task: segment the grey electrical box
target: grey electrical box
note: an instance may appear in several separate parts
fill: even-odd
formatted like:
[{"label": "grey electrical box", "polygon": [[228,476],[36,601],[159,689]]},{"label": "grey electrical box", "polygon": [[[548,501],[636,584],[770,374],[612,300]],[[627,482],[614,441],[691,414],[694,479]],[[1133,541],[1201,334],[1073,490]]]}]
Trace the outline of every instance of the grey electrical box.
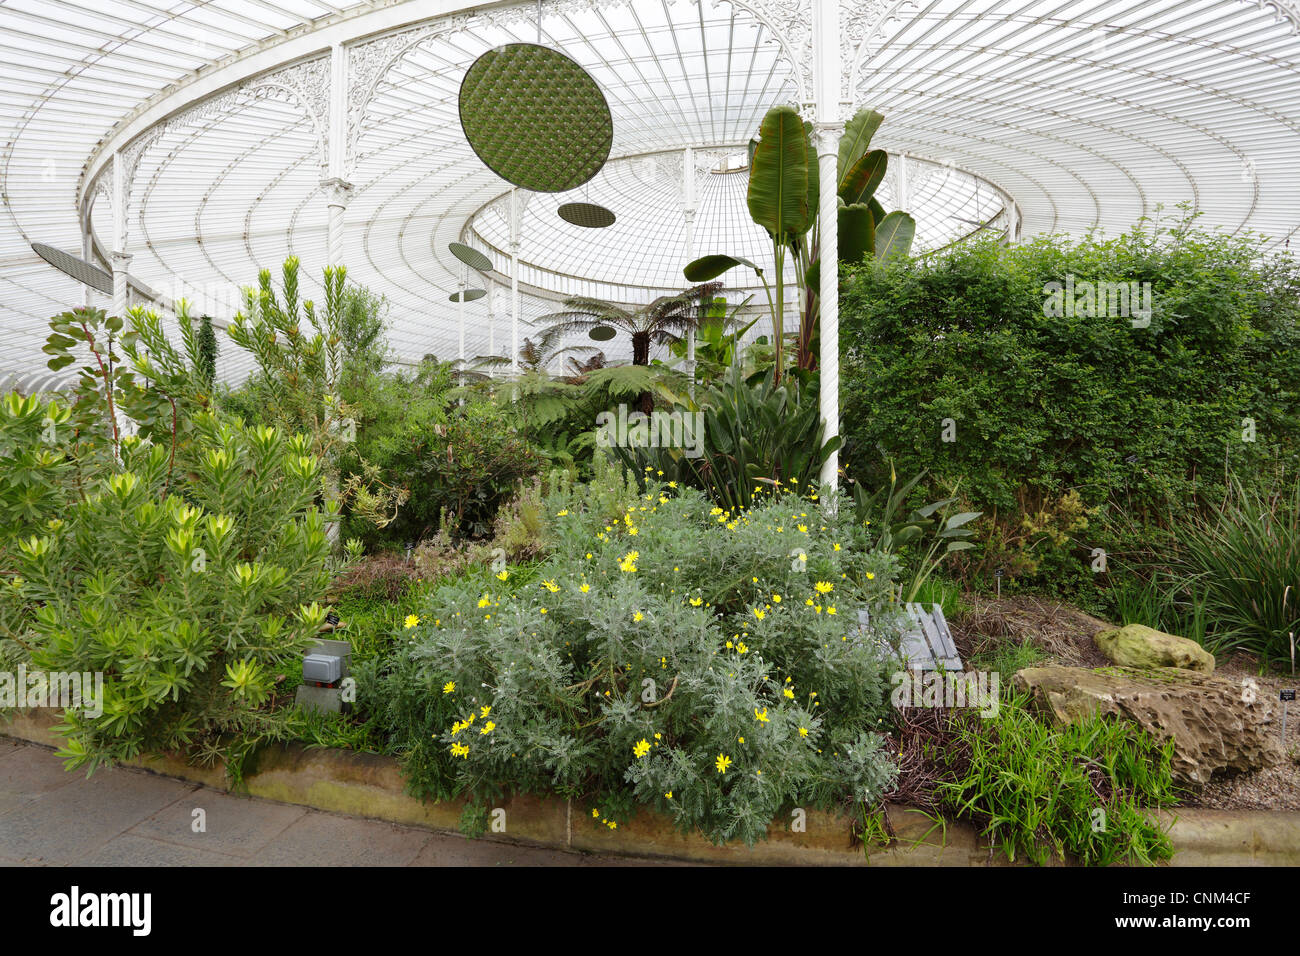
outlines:
[{"label": "grey electrical box", "polygon": [[327,712],[347,711],[354,696],[354,687],[348,694],[344,693],[349,678],[352,651],[350,642],[321,638],[306,650],[303,660],[303,684],[297,688],[296,699],[299,706],[305,709]]},{"label": "grey electrical box", "polygon": [[337,655],[320,653],[313,653],[305,656],[303,660],[303,680],[307,682],[329,684],[333,684],[341,680],[343,673],[343,658]]}]

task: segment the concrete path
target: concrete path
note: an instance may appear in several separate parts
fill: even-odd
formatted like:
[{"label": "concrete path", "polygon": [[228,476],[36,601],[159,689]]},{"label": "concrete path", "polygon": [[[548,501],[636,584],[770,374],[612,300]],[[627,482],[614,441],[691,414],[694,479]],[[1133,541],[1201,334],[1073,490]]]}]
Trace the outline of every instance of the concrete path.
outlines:
[{"label": "concrete path", "polygon": [[[235,795],[130,768],[97,771],[89,780],[82,772],[67,772],[51,749],[0,737],[0,866],[297,866],[623,866],[666,865],[660,862],[512,845],[445,834]],[[206,831],[194,832],[197,808],[204,811]]]}]

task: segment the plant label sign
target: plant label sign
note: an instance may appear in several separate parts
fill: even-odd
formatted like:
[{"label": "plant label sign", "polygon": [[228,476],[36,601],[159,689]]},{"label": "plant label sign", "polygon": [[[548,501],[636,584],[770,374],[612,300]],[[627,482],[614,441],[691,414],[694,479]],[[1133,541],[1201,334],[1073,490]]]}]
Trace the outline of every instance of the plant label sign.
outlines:
[{"label": "plant label sign", "polygon": [[332,626],[336,626],[340,623],[340,619],[337,613],[330,611],[326,617],[326,623]]},{"label": "plant label sign", "polygon": [[1283,702],[1294,702],[1296,699],[1296,690],[1292,689],[1287,690],[1281,690],[1279,700]]}]

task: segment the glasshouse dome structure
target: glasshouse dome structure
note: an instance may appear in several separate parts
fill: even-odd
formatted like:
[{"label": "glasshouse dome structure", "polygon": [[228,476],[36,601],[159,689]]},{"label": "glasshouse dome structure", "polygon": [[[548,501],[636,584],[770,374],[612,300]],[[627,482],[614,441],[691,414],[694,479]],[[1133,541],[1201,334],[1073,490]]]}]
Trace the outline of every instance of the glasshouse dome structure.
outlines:
[{"label": "glasshouse dome structure", "polygon": [[[108,272],[124,272],[130,302],[188,300],[222,326],[239,306],[239,289],[292,253],[300,258],[309,284],[332,262],[391,303],[390,343],[397,361],[503,352],[533,319],[575,293],[637,304],[680,287],[684,262],[710,251],[750,257],[767,239],[745,213],[746,146],[770,106],[789,103],[814,120],[819,83],[841,119],[866,106],[886,116],[875,141],[892,159],[880,193],[886,207],[908,209],[917,221],[916,250],[936,249],[972,234],[1003,234],[1011,240],[1048,232],[1117,231],[1183,202],[1209,225],[1259,232],[1284,246],[1300,225],[1300,6],[1288,0],[1157,0],[1153,2],[1038,0],[843,0],[834,55],[816,53],[812,0],[583,0],[477,4],[448,0],[215,0],[200,5],[154,0],[14,0],[0,7],[3,64],[0,371],[10,378],[42,374],[46,320],[71,305],[112,302],[110,296],[52,266],[32,246],[51,247]],[[502,180],[474,153],[458,119],[458,93],[468,67],[484,52],[508,43],[535,43],[561,52],[584,68],[605,95],[613,125],[609,160],[592,180],[565,193],[531,192]],[[571,202],[601,204],[616,220],[604,231],[573,225],[555,213]],[[457,241],[487,255],[491,270],[472,274],[448,250]],[[223,355],[221,376],[235,381],[248,372],[247,359]],[[462,306],[451,298],[464,283],[488,293]],[[822,82],[831,61],[839,83]]]}]

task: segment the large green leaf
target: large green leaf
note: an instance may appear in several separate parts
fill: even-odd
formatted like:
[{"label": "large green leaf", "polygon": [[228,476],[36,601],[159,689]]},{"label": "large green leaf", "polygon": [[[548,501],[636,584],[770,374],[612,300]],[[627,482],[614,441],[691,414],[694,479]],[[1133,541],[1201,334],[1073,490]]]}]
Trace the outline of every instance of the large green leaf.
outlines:
[{"label": "large green leaf", "polygon": [[[840,207],[838,211],[838,258],[840,263],[860,264],[864,258],[875,255],[875,229],[869,207],[863,203]],[[820,284],[820,257],[811,264],[805,275],[806,286],[815,294],[819,294]]]},{"label": "large green leaf", "polygon": [[760,127],[760,137],[753,153],[747,203],[752,219],[774,236],[800,235],[810,227],[812,218],[808,200],[809,174],[809,148],[803,121],[793,107],[782,106],[771,109],[765,116]]},{"label": "large green leaf", "polygon": [[874,225],[878,228],[885,217],[886,213],[883,207],[877,199],[873,196],[868,203],[873,219]]},{"label": "large green leaf", "polygon": [[820,207],[820,167],[815,145],[813,126],[811,122],[805,122],[804,129],[807,168],[808,172],[808,187],[809,229],[817,219]]},{"label": "large green leaf", "polygon": [[860,158],[847,173],[842,176],[839,188],[840,197],[846,204],[867,203],[872,197],[887,169],[888,156],[885,150],[871,150]]},{"label": "large green leaf", "polygon": [[840,262],[855,265],[860,264],[865,257],[875,256],[876,234],[869,208],[866,204],[851,204],[839,208],[838,223],[838,250]]},{"label": "large green leaf", "polygon": [[909,214],[899,211],[895,211],[888,214],[876,227],[875,241],[876,259],[884,260],[896,255],[907,255],[910,251],[911,245],[914,238],[916,225],[915,221]]},{"label": "large green leaf", "polygon": [[745,258],[723,254],[711,254],[699,258],[687,264],[684,270],[685,278],[694,283],[704,283],[713,279],[738,265],[744,265],[755,271],[760,277],[764,274],[762,268],[753,262]]},{"label": "large green leaf", "polygon": [[839,143],[838,158],[839,192],[843,190],[846,175],[867,152],[873,135],[883,121],[883,115],[870,109],[860,110],[847,124]]}]

